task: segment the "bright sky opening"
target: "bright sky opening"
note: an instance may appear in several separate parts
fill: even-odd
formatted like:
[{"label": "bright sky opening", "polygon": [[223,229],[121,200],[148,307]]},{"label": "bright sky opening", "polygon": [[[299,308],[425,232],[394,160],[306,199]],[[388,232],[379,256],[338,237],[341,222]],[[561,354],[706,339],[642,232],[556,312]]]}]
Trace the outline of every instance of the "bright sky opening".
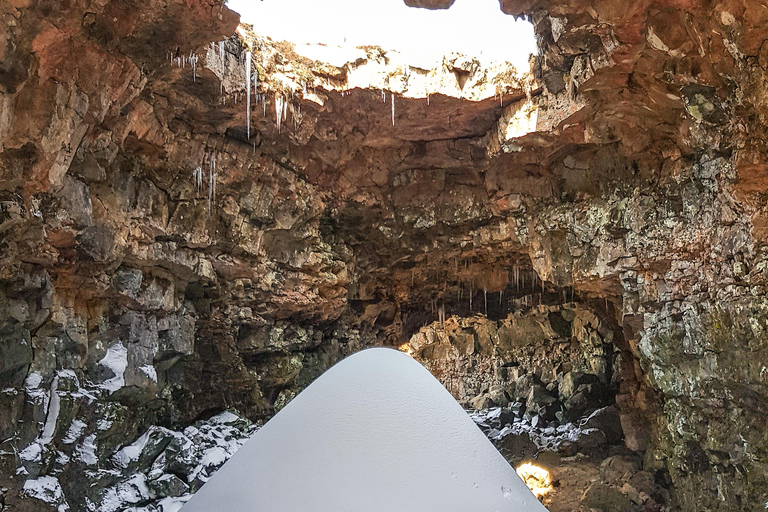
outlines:
[{"label": "bright sky opening", "polygon": [[286,40],[297,43],[322,43],[328,45],[378,45],[385,49],[396,50],[421,62],[425,60],[439,60],[445,53],[458,52],[475,57],[482,61],[508,61],[521,71],[528,71],[529,54],[537,52],[532,25],[523,19],[518,20],[501,12],[498,0],[458,0],[450,9],[434,11],[407,7],[402,0],[228,0],[228,6],[240,14],[242,22],[252,24],[256,33],[278,40]]}]

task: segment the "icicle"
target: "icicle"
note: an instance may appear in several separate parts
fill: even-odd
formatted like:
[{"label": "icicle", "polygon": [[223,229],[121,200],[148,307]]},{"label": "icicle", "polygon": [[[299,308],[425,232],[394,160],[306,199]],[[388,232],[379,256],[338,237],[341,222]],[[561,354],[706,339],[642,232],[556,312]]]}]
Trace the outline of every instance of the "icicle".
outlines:
[{"label": "icicle", "polygon": [[284,104],[284,99],[276,93],[275,96],[275,103],[276,123],[279,134],[280,132],[283,118]]},{"label": "icicle", "polygon": [[503,92],[501,92],[500,97],[500,106],[503,107]]},{"label": "icicle", "polygon": [[215,153],[211,153],[209,159],[209,163],[208,204],[208,216],[210,217],[212,207],[212,203],[215,201],[216,179],[217,179],[216,172],[216,157]]},{"label": "icicle", "polygon": [[202,167],[198,166],[197,168],[193,170],[193,178],[198,194],[201,190],[202,186]]},{"label": "icicle", "polygon": [[429,107],[430,103],[430,94],[427,92],[426,96],[427,100],[427,104]]},{"label": "icicle", "polygon": [[382,96],[382,101],[386,103],[385,92],[382,88],[381,92]]},{"label": "icicle", "polygon": [[250,140],[250,124],[251,102],[251,88],[250,90],[251,82],[251,52],[247,51],[245,56],[246,62],[245,61],[246,71],[246,93],[247,97],[246,102],[247,140]]},{"label": "icicle", "polygon": [[266,117],[267,113],[267,108],[266,93],[264,93],[263,97],[262,95],[263,112],[263,116]]},{"label": "icicle", "polygon": [[394,97],[394,93],[391,92],[391,101],[392,121],[392,125],[394,128],[395,124],[395,112]]},{"label": "icicle", "polygon": [[198,55],[197,57],[196,53],[192,53],[189,58],[193,73],[193,82],[196,82],[196,68],[198,60]]}]

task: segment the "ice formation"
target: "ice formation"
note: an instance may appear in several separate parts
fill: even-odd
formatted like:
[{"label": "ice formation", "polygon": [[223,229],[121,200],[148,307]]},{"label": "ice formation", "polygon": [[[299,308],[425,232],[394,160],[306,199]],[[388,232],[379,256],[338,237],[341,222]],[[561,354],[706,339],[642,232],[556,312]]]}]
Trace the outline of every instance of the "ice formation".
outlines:
[{"label": "ice formation", "polygon": [[216,182],[217,178],[216,163],[216,153],[211,153],[209,157],[209,168],[208,199],[207,206],[208,216],[210,216],[212,204],[215,200]]},{"label": "ice formation", "polygon": [[394,510],[429,512],[542,512],[546,510],[531,493],[513,469],[476,426],[461,407],[434,377],[415,360],[395,350],[378,348],[360,352],[339,363],[311,385],[255,434],[202,488],[183,508],[183,512],[206,512],[211,510],[289,512],[308,510],[319,512],[390,512]]},{"label": "ice formation", "polygon": [[247,139],[250,140],[250,122],[251,100],[251,52],[250,50],[246,52],[245,61],[246,69],[245,73],[246,91],[246,110],[247,132]]},{"label": "ice formation", "polygon": [[275,96],[275,102],[276,122],[278,133],[280,132],[283,119],[285,118],[286,111],[286,107],[285,100],[282,96],[276,93]]},{"label": "ice formation", "polygon": [[392,121],[392,125],[394,128],[395,124],[395,112],[394,97],[394,93],[391,93],[391,101]]}]

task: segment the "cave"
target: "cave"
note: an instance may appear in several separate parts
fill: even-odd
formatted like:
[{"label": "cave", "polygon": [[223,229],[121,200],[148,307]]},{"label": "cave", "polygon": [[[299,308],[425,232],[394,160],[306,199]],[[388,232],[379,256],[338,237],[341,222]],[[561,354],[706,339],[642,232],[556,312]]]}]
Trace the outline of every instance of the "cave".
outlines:
[{"label": "cave", "polygon": [[[304,29],[289,16],[258,22],[234,12],[249,2],[214,0],[63,1],[7,0],[0,3],[0,378],[0,510],[74,510],[156,512],[178,510],[254,432],[339,361],[374,346],[402,350],[432,373],[552,512],[751,512],[768,508],[768,264],[766,132],[768,52],[762,29],[768,22],[768,7],[753,0],[708,3],[673,0],[498,0],[491,11],[463,0],[407,0],[390,2],[419,18],[396,49],[355,39],[375,29],[350,25],[324,1],[305,12],[321,28],[335,18],[342,28],[324,28],[333,41],[298,40]],[[532,33],[533,54],[513,57],[514,42],[460,52],[452,41],[500,34],[499,23],[519,23]],[[452,14],[466,18],[428,45],[411,38]],[[418,59],[407,52],[430,47],[438,55]],[[284,40],[264,29],[293,29]],[[277,4],[254,1],[255,11]]]}]

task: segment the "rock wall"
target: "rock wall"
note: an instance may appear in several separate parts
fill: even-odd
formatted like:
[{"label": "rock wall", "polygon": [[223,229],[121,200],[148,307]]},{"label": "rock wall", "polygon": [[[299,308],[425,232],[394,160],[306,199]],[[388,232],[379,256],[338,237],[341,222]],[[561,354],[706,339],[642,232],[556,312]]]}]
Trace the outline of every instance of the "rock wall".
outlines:
[{"label": "rock wall", "polygon": [[[237,26],[237,16],[217,1],[51,3],[14,0],[0,5],[0,353],[0,487],[8,487],[5,502],[23,511],[40,504],[19,498],[25,479],[109,472],[113,454],[155,424],[177,429],[234,407],[254,421],[268,417],[335,360],[364,346],[411,344],[437,373],[456,372],[458,399],[516,400],[510,363],[519,363],[558,404],[554,412],[569,412],[554,372],[594,374],[617,404],[627,448],[644,454],[643,471],[668,480],[674,508],[684,511],[763,510],[768,497],[766,301],[765,297],[765,46],[761,32],[768,10],[750,0],[729,0],[712,4],[678,1],[502,0],[503,11],[531,18],[541,49],[530,76],[507,69],[482,70],[470,59],[451,55],[431,71],[407,65],[380,49],[366,49],[347,62],[319,62],[303,56],[290,44],[268,42]],[[248,131],[244,99],[248,50],[256,80]],[[72,508],[87,508],[86,495],[62,479],[63,493]],[[417,6],[445,8],[452,2],[419,1]]]}]

